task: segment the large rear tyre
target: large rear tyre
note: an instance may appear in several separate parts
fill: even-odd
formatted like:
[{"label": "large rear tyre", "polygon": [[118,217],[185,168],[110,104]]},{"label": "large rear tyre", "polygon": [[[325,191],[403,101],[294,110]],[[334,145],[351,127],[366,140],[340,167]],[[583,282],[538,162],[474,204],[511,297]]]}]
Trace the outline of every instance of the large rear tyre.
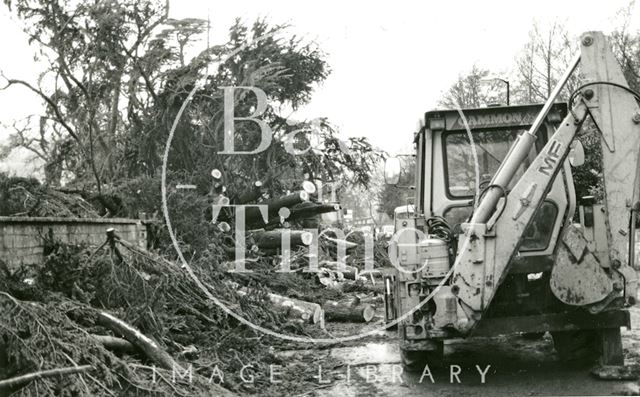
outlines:
[{"label": "large rear tyre", "polygon": [[593,363],[597,360],[601,353],[600,344],[600,338],[597,330],[579,330],[575,331],[571,331],[551,332],[555,349],[562,361],[573,362]]},{"label": "large rear tyre", "polygon": [[401,349],[401,357],[404,367],[410,372],[422,372],[427,364],[430,368],[442,366],[444,354],[443,342],[437,341],[438,342],[433,342],[434,348],[433,350],[409,350]]}]

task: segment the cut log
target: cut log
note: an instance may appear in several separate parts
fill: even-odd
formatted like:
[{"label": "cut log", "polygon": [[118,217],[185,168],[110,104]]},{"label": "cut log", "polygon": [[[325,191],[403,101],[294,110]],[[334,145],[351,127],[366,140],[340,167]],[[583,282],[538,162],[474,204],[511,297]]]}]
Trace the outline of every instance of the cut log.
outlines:
[{"label": "cut log", "polygon": [[325,213],[338,211],[341,209],[339,204],[320,204],[307,201],[297,205],[292,208],[291,209],[288,217],[286,217],[286,222],[282,222],[282,220],[279,216],[270,218],[268,223],[264,228],[275,227],[281,224],[288,223],[292,221],[296,221],[300,222],[309,219],[316,219],[317,216]]},{"label": "cut log", "polygon": [[[321,306],[318,304],[287,297],[269,292],[268,297],[269,301],[277,313],[283,314],[289,318],[301,320],[306,323],[321,324],[323,320],[323,312]],[[245,296],[251,291],[245,287],[237,289],[238,294]]]},{"label": "cut log", "polygon": [[226,222],[222,221],[224,222],[218,222],[217,225],[219,230],[225,233],[228,233],[231,229],[230,225]]},{"label": "cut log", "polygon": [[370,283],[357,280],[358,281],[348,283],[345,287],[345,291],[360,291],[364,292],[373,293],[377,295],[383,295],[385,292],[384,283],[380,282],[373,285]]},{"label": "cut log", "polygon": [[358,298],[360,297],[353,295],[355,296],[348,296],[336,302],[342,305],[355,307],[356,306],[360,305],[362,302],[361,298]]},{"label": "cut log", "polygon": [[315,194],[317,190],[316,186],[313,182],[306,180],[302,182],[302,190],[310,194]]},{"label": "cut log", "polygon": [[270,302],[274,304],[276,308],[281,308],[286,313],[288,317],[299,318],[308,323],[318,324],[322,322],[323,318],[323,312],[321,306],[318,304],[304,301],[271,293],[268,295]]},{"label": "cut log", "polygon": [[260,249],[281,248],[283,239],[288,232],[290,241],[290,247],[293,248],[299,246],[309,246],[313,241],[313,234],[309,232],[296,230],[284,229],[277,229],[275,230],[254,232],[253,234],[256,244]]},{"label": "cut log", "polygon": [[[296,205],[309,200],[309,194],[305,191],[297,191],[297,192],[280,197],[267,200],[256,204],[265,205],[268,207],[267,223],[271,218],[279,217],[279,210],[282,208],[290,208]],[[252,227],[259,226],[257,227],[262,227],[266,224],[259,209],[259,208],[253,206],[245,208],[245,218],[246,224]]]},{"label": "cut log", "polygon": [[291,214],[287,219],[291,220],[298,219],[313,217],[324,213],[333,212],[339,211],[341,208],[339,204],[319,204],[308,202],[297,205],[291,210]]},{"label": "cut log", "polygon": [[361,303],[365,304],[369,304],[375,307],[384,303],[384,297],[381,295],[377,295],[375,296],[369,296],[361,298],[359,298]]},{"label": "cut log", "polygon": [[212,177],[216,182],[221,180],[223,175],[221,171],[218,169],[212,169],[211,174]]},{"label": "cut log", "polygon": [[138,330],[130,325],[106,312],[99,312],[98,317],[99,324],[107,328],[113,332],[123,337],[133,345],[140,349],[149,359],[163,368],[170,370],[183,370],[168,353],[161,349],[157,343],[152,339],[143,334]]},{"label": "cut log", "polygon": [[369,322],[375,317],[375,310],[371,305],[365,304],[350,305],[348,303],[332,301],[326,301],[322,307],[327,321],[346,322]]}]

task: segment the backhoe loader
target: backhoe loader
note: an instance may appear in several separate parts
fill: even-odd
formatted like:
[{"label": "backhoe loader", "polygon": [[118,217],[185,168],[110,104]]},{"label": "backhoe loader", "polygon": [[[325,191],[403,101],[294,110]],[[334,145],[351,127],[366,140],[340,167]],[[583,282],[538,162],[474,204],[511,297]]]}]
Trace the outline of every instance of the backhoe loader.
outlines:
[{"label": "backhoe loader", "polygon": [[[636,302],[637,278],[634,252],[637,214],[640,209],[640,114],[638,93],[630,89],[603,33],[590,31],[580,37],[580,54],[573,59],[545,104],[430,111],[426,113],[415,136],[415,201],[395,221],[395,232],[388,249],[395,271],[385,279],[385,316],[389,326],[398,325],[403,362],[409,367],[420,367],[441,358],[444,340],[515,333],[536,334],[550,332],[558,355],[564,359],[598,359],[603,365],[623,364],[620,327],[630,327],[628,307]],[[578,165],[585,152],[576,137],[587,119],[593,123],[601,140],[603,198],[597,203],[591,198],[576,198],[571,163]],[[556,100],[579,63],[582,85],[570,94],[567,104]],[[399,159],[390,157],[385,165],[385,179],[392,184],[398,184]]]}]

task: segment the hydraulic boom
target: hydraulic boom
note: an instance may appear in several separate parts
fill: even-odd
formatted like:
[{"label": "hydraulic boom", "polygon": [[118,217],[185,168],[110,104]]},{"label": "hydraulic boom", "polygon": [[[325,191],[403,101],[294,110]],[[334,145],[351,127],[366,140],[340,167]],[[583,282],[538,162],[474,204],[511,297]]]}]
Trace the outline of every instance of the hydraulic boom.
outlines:
[{"label": "hydraulic boom", "polygon": [[[463,334],[470,332],[483,316],[508,272],[513,259],[517,254],[526,228],[543,202],[571,149],[571,144],[586,118],[590,116],[594,121],[602,137],[604,194],[606,214],[608,257],[598,257],[591,250],[580,229],[571,225],[571,218],[566,220],[555,254],[556,260],[551,274],[550,287],[556,297],[567,305],[588,307],[593,313],[634,303],[637,287],[637,279],[632,255],[635,230],[635,211],[640,210],[639,191],[640,114],[636,98],[629,93],[626,81],[604,35],[599,32],[587,32],[581,38],[581,54],[572,62],[528,132],[521,135],[508,153],[475,210],[470,222],[462,225],[464,235],[455,261],[451,285],[451,291],[457,307],[454,322],[451,317],[435,317],[436,329],[452,325]],[[507,187],[536,141],[536,132],[579,62],[586,83],[571,96],[569,113],[544,147],[509,192]]]}]

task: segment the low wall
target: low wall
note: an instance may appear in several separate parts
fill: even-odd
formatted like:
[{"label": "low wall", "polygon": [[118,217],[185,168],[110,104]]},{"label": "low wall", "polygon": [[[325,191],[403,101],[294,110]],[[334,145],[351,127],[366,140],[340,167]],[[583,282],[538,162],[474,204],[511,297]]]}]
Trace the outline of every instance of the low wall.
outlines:
[{"label": "low wall", "polygon": [[139,220],[120,218],[69,218],[47,217],[0,217],[0,259],[8,265],[9,269],[13,270],[23,264],[27,265],[40,264],[45,259],[43,254],[45,237],[51,236],[60,241],[70,243],[87,243],[93,245],[101,245],[106,239],[106,230],[113,227],[121,238],[146,249],[147,239],[147,233],[145,225]]}]

